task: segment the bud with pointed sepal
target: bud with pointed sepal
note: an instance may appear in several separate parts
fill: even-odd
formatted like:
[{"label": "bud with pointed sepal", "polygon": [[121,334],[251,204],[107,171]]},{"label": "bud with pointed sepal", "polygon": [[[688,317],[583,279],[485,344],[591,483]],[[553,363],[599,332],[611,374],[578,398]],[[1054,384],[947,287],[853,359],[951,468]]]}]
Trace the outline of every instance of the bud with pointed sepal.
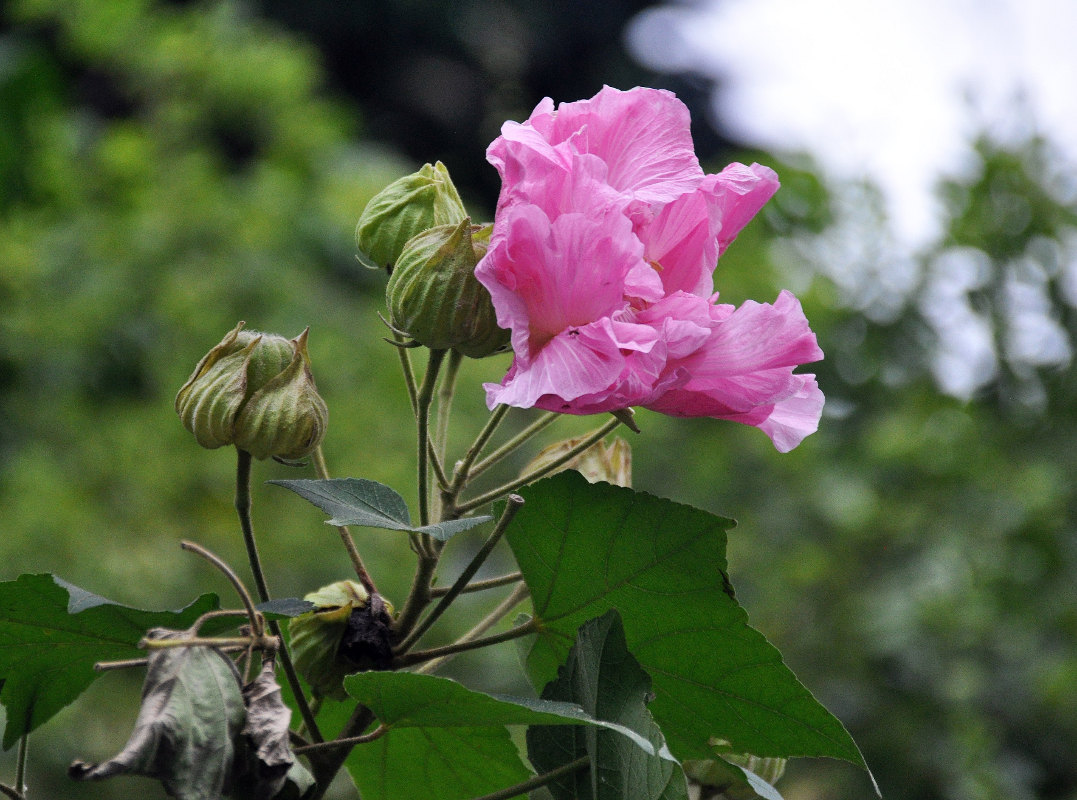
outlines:
[{"label": "bud with pointed sepal", "polygon": [[374,268],[387,268],[391,273],[408,240],[420,233],[438,225],[457,223],[468,215],[444,164],[438,161],[435,165],[426,164],[419,170],[392,183],[370,200],[361,215],[356,228],[356,240],[362,262]]},{"label": "bud with pointed sepal", "polygon": [[488,248],[491,226],[475,226],[466,218],[455,225],[444,225],[433,228],[411,239],[402,252],[386,289],[391,325],[417,342],[433,349],[455,349],[467,357],[480,358],[503,350],[509,345],[510,331],[499,328],[489,291],[475,279],[474,270]]},{"label": "bud with pointed sepal", "polygon": [[240,322],[199,363],[176,397],[175,408],[184,426],[194,434],[199,444],[210,449],[233,444],[259,458],[275,457],[284,460],[295,460],[308,455],[323,440],[329,412],[317,392],[310,370],[306,345],[307,331],[291,340],[281,336],[243,330],[244,323]]}]

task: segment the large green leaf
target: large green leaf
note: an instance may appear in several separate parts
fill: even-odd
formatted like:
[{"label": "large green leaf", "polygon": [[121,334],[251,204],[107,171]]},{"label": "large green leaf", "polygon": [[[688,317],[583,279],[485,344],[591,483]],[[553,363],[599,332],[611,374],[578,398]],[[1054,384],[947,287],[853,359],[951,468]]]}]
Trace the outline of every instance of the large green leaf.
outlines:
[{"label": "large green leaf", "polygon": [[479,516],[447,521],[419,527],[413,526],[405,501],[396,491],[378,482],[366,479],[343,478],[320,480],[306,479],[269,481],[269,483],[282,486],[296,493],[331,516],[327,523],[333,525],[354,525],[427,534],[444,542],[456,534],[491,520],[490,516]]},{"label": "large green leaf", "polygon": [[594,718],[619,722],[652,741],[653,752],[648,754],[624,738],[609,731],[559,725],[532,726],[527,733],[528,757],[540,772],[548,772],[585,756],[590,759],[590,769],[573,773],[548,785],[556,800],[687,800],[687,787],[683,771],[667,752],[661,734],[646,707],[651,688],[651,679],[627,650],[621,618],[614,609],[601,617],[587,622],[579,628],[576,641],[556,679],[547,684],[542,693],[542,699],[577,702]]},{"label": "large green leaf", "polygon": [[185,628],[204,612],[218,608],[216,595],[204,595],[183,610],[158,612],[141,610],[117,604],[67,583],[49,574],[22,575],[18,580],[0,583],[0,677],[4,681],[0,699],[7,711],[7,722],[2,745],[6,750],[23,735],[35,729],[77,698],[99,675],[92,668],[97,661],[131,658],[136,655],[135,646],[151,627]]},{"label": "large green leaf", "polygon": [[567,471],[523,490],[526,502],[506,533],[532,597],[540,630],[527,665],[538,687],[554,677],[582,623],[615,607],[622,616],[629,649],[652,678],[656,697],[650,708],[675,755],[682,758],[713,758],[710,742],[714,737],[729,742],[733,751],[765,756],[825,756],[865,765],[860,752],[844,727],[799,683],[774,647],[748,625],[746,614],[736,602],[726,574],[725,535],[734,522],[685,505],[608,484],[589,484],[581,477]]},{"label": "large green leaf", "polygon": [[439,800],[472,797],[494,791],[530,778],[531,773],[521,761],[505,725],[587,725],[604,727],[631,748],[654,753],[651,743],[628,727],[594,718],[574,703],[493,695],[471,690],[448,678],[400,672],[365,672],[346,677],[345,686],[351,696],[370,708],[389,732],[374,742],[356,748],[347,764],[365,799],[394,800],[403,797],[426,797],[435,785]]},{"label": "large green leaf", "polygon": [[365,800],[396,800],[403,797],[429,797],[434,786],[438,800],[464,800],[525,781],[532,773],[522,762],[505,725],[581,725],[602,727],[634,749],[654,753],[653,746],[631,728],[591,717],[574,703],[499,696],[469,689],[448,678],[404,672],[363,672],[345,678],[345,687],[352,698],[366,705],[389,731],[375,742],[356,747],[347,765]]}]

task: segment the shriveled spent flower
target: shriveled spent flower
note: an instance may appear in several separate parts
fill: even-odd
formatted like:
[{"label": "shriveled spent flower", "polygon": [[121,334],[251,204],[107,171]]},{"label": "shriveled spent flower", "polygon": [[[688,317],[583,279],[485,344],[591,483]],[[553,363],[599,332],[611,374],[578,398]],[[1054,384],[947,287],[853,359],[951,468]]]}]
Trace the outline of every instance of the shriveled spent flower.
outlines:
[{"label": "shriveled spent flower", "polygon": [[480,358],[504,350],[508,345],[510,332],[498,326],[489,292],[475,277],[475,267],[487,251],[491,227],[474,225],[466,218],[454,225],[443,225],[432,228],[412,238],[402,251],[387,285],[386,298],[392,325],[422,345],[436,349],[454,349],[467,357]]},{"label": "shriveled spent flower", "polygon": [[779,187],[776,173],[762,165],[731,164],[718,174],[705,174],[694,153],[688,109],[670,92],[644,88],[621,91],[606,86],[591,99],[555,106],[547,97],[524,123],[507,122],[486,155],[501,174],[502,183],[490,246],[475,275],[490,290],[499,324],[512,330],[513,363],[500,384],[486,384],[487,402],[579,414],[606,412],[638,406],[675,416],[708,416],[760,427],[782,453],[792,449],[817,428],[824,400],[813,375],[793,372],[800,365],[819,360],[823,355],[795,296],[784,290],[772,305],[748,301],[738,307],[718,303],[712,281],[718,258]]},{"label": "shriveled spent flower", "polygon": [[232,444],[260,459],[272,457],[286,461],[300,459],[310,454],[323,440],[328,422],[328,409],[318,393],[310,368],[306,330],[293,340],[277,335],[244,330],[244,323],[240,322],[199,363],[176,397],[175,408],[184,426],[194,434],[199,444],[210,449]]},{"label": "shriveled spent flower", "polygon": [[458,223],[468,215],[446,168],[440,161],[432,165],[426,164],[418,171],[393,182],[370,200],[361,215],[356,228],[356,242],[360,252],[360,260],[374,268],[381,267],[392,271],[407,241],[416,235],[437,225]]},{"label": "shriveled spent flower", "polygon": [[379,669],[387,666],[392,654],[389,636],[391,607],[377,594],[371,596],[365,587],[353,580],[343,580],[326,586],[304,597],[316,606],[313,610],[290,620],[289,625],[293,660],[297,671],[309,684],[316,695],[341,700],[347,698],[342,682],[347,675],[366,669]]}]

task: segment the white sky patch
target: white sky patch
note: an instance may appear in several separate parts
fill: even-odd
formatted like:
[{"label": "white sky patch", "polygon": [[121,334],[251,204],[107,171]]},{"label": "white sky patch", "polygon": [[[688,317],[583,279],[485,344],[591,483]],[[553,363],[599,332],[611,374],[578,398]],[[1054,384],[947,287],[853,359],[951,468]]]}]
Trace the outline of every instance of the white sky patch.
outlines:
[{"label": "white sky patch", "polygon": [[630,46],[637,58],[653,69],[666,72],[694,71],[718,79],[713,122],[735,138],[780,153],[804,150],[813,154],[830,176],[840,179],[872,178],[883,188],[896,235],[915,249],[931,241],[939,233],[939,208],[931,193],[940,176],[961,174],[970,165],[969,139],[986,127],[1005,139],[1019,140],[1037,129],[1077,160],[1077,2],[1068,0],[702,0],[663,6],[640,14],[627,31]]}]

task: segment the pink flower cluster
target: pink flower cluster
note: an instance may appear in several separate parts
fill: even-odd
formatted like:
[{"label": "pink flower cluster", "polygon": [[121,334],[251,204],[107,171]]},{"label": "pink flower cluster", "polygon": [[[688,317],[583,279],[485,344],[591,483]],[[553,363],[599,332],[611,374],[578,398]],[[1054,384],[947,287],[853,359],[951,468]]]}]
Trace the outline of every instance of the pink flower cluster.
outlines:
[{"label": "pink flower cluster", "polygon": [[490,247],[475,273],[491,294],[500,326],[511,329],[514,360],[501,384],[486,384],[488,406],[504,404],[585,415],[637,406],[676,416],[710,416],[761,428],[784,453],[817,429],[824,398],[813,375],[793,374],[794,367],[823,357],[796,297],[783,290],[774,304],[745,303],[738,308],[717,302],[712,276],[719,256],[779,187],[776,174],[766,166],[733,164],[718,174],[704,174],[693,149],[687,109],[672,93],[644,88],[621,91],[606,87],[592,99],[555,106],[547,97],[524,123],[507,122],[486,155],[503,180]]}]

